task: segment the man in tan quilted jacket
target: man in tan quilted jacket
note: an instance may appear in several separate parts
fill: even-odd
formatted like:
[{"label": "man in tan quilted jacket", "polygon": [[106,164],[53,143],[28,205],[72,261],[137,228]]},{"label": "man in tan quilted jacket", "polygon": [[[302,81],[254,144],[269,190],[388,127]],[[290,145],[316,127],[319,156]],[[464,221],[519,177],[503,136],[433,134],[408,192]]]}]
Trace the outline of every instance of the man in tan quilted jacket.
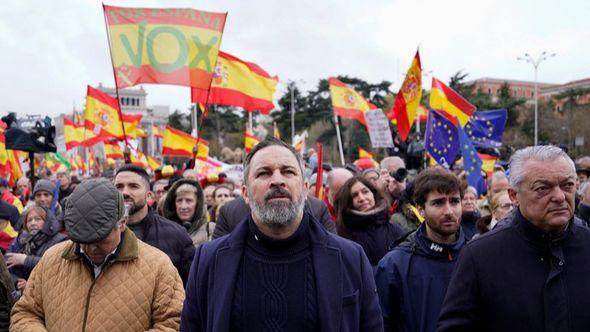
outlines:
[{"label": "man in tan quilted jacket", "polygon": [[64,222],[71,241],[61,243],[48,250],[31,274],[23,295],[13,308],[10,331],[177,331],[179,327],[181,308],[185,296],[182,282],[177,271],[166,254],[138,240],[126,226],[126,216],[123,198],[114,185],[105,179],[92,179],[84,182],[77,187],[67,201]]}]

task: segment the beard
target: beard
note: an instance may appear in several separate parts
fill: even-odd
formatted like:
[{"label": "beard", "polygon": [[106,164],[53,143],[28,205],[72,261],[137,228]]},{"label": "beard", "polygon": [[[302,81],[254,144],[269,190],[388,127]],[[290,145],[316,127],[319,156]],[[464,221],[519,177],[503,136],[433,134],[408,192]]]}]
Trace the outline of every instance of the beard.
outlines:
[{"label": "beard", "polygon": [[[303,213],[305,202],[305,196],[304,191],[294,200],[291,194],[285,189],[278,187],[273,187],[264,197],[263,202],[251,201],[250,206],[253,215],[263,223],[271,227],[280,228],[291,224],[297,217]],[[288,197],[290,201],[279,201],[267,202],[271,199],[278,196]],[[252,197],[251,193],[247,192],[249,196]]]},{"label": "beard", "polygon": [[146,200],[140,201],[137,202],[132,200],[129,196],[123,198],[126,200],[130,200],[134,202],[132,204],[128,204],[131,202],[124,201],[126,202],[124,204],[128,207],[129,211],[128,210],[129,216],[133,215],[142,209],[147,203],[147,201]]}]

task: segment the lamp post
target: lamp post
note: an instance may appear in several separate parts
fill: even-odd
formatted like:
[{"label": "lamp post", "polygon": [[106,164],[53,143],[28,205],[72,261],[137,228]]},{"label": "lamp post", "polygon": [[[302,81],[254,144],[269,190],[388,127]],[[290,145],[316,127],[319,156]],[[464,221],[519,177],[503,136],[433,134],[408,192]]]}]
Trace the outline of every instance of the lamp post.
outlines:
[{"label": "lamp post", "polygon": [[524,54],[524,57],[518,57],[517,60],[533,64],[534,70],[534,129],[534,146],[538,145],[538,67],[542,61],[547,60],[547,59],[556,55],[555,53],[548,54],[544,50],[536,59],[527,53]]}]

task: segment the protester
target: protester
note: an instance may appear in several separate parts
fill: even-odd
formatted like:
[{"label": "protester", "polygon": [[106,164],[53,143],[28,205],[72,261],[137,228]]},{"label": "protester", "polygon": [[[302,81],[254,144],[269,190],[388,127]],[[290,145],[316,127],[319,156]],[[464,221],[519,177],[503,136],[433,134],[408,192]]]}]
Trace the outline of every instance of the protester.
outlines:
[{"label": "protester", "polygon": [[147,199],[149,184],[149,177],[143,168],[130,164],[126,164],[117,170],[114,183],[119,192],[123,195],[125,203],[129,208],[129,215],[127,223],[128,227],[138,239],[161,250],[168,255],[184,282],[186,282],[195,250],[191,240],[184,228],[169,220],[155,213],[155,211],[147,205]]},{"label": "protester", "polygon": [[190,168],[188,169],[187,169],[182,173],[182,177],[185,179],[196,180],[198,180],[197,172],[194,169]]},{"label": "protester", "polygon": [[44,207],[38,205],[34,205],[27,208],[23,213],[23,218],[24,222],[22,230],[6,255],[6,263],[12,274],[17,281],[16,286],[17,290],[22,292],[33,269],[47,250],[54,245],[67,239],[66,235],[59,232],[61,230],[61,226],[52,212]]},{"label": "protester", "polygon": [[450,171],[439,169],[427,169],[418,175],[414,183],[414,199],[424,220],[420,227],[403,242],[386,255],[379,263],[375,278],[381,307],[387,331],[434,331],[456,257],[467,241],[460,227],[462,190],[458,178]]},{"label": "protester", "polygon": [[481,215],[482,216],[491,215],[491,208],[490,204],[494,194],[503,191],[508,190],[510,186],[508,179],[504,171],[498,170],[500,171],[495,171],[487,181],[487,193],[485,197],[478,203],[478,209]]},{"label": "protester", "polygon": [[5,211],[3,212],[7,215],[11,225],[13,229],[18,230],[19,230],[18,226],[20,218],[20,215],[17,208],[15,206],[8,203],[0,199],[0,211]]},{"label": "protester", "polygon": [[406,186],[406,178],[407,172],[404,161],[399,157],[395,156],[391,156],[383,159],[380,164],[381,168],[381,172],[380,177],[384,183],[385,187],[385,191],[391,196],[391,200],[396,208],[397,205],[396,202]]},{"label": "protester", "polygon": [[21,201],[24,207],[25,206],[26,206],[30,198],[32,188],[31,185],[29,178],[22,176],[16,183],[15,194]]},{"label": "protester", "polygon": [[587,311],[590,295],[590,280],[588,276],[588,258],[590,254],[590,229],[580,226],[574,222],[574,201],[576,182],[576,170],[573,162],[563,150],[554,146],[535,146],[518,150],[512,157],[510,163],[510,184],[509,195],[516,208],[510,216],[511,221],[504,226],[469,243],[463,250],[452,276],[438,323],[438,331],[586,331],[590,325],[590,316]]},{"label": "protester", "polygon": [[339,191],[336,200],[336,207],[338,216],[337,223],[338,235],[351,240],[361,245],[370,262],[372,267],[376,267],[379,261],[389,250],[392,245],[404,235],[404,233],[400,226],[396,224],[389,223],[389,213],[387,200],[373,185],[370,181],[361,176],[356,176],[346,181]]},{"label": "protester", "polygon": [[11,331],[145,331],[151,329],[161,331],[176,331],[179,327],[179,319],[184,293],[181,279],[168,257],[157,249],[138,240],[126,226],[124,198],[107,179],[86,180],[76,188],[67,201],[64,220],[70,240],[56,245],[46,252],[31,274],[23,295],[12,310]]},{"label": "protester", "polygon": [[385,192],[385,189],[383,185],[384,184],[380,179],[380,171],[374,168],[370,168],[364,170],[361,175],[366,179],[370,181],[376,189],[380,191]]},{"label": "protester", "polygon": [[0,250],[3,255],[6,252],[16,236],[18,235],[11,225],[11,221],[10,221],[12,210],[8,208],[11,205],[7,204],[1,207],[0,208]]},{"label": "protester", "polygon": [[482,217],[477,207],[477,199],[478,195],[477,190],[473,187],[469,186],[465,189],[462,201],[462,207],[461,226],[466,237],[469,241],[476,233],[476,222]]},{"label": "protester", "polygon": [[580,201],[578,205],[577,216],[585,222],[590,224],[590,181],[582,182],[578,191],[580,197]]},{"label": "protester", "polygon": [[410,182],[400,196],[398,200],[399,212],[394,213],[391,217],[389,221],[400,226],[406,235],[413,232],[423,223],[423,217],[419,214],[418,210],[415,205],[414,199],[413,182]]},{"label": "protester", "polygon": [[166,179],[159,179],[153,183],[152,190],[154,194],[154,200],[156,203],[160,201],[160,199],[166,195],[167,191],[166,189],[165,189],[168,184],[168,180]]},{"label": "protester", "polygon": [[[317,198],[316,196],[317,188],[316,186],[318,181],[317,180],[318,173],[314,173],[310,176],[309,180],[308,193],[308,197],[312,197]],[[322,187],[325,194],[325,188],[327,181],[327,172],[323,171],[322,174]]]},{"label": "protester", "polygon": [[63,208],[64,204],[63,199],[67,197],[73,192],[71,177],[66,171],[59,171],[61,172],[57,172],[56,177],[57,181],[59,181],[60,185],[58,199],[62,206]]},{"label": "protester", "polygon": [[254,147],[245,161],[243,194],[252,211],[246,222],[240,223],[230,235],[198,247],[187,286],[180,331],[256,331],[285,329],[306,331],[380,331],[383,327],[371,267],[361,247],[349,241],[330,234],[303,208],[307,194],[307,185],[303,173],[304,168],[300,155],[289,145],[270,136]]},{"label": "protester", "polygon": [[214,185],[208,184],[210,185],[205,186],[203,189],[204,194],[206,203],[206,207],[208,211],[215,205],[215,199],[213,193],[217,187]]},{"label": "protester", "polygon": [[217,215],[220,207],[224,205],[227,202],[234,199],[233,195],[232,190],[227,184],[221,184],[217,186],[213,192],[214,204],[209,211],[210,219],[211,222],[216,222]]},{"label": "protester", "polygon": [[583,156],[576,160],[576,172],[580,183],[582,183],[586,181],[590,178],[590,157],[588,156]]},{"label": "protester", "polygon": [[216,224],[207,222],[207,212],[205,208],[205,204],[204,195],[199,183],[197,181],[186,179],[180,179],[174,183],[169,190],[163,205],[163,216],[184,227],[187,231],[192,241],[195,246],[199,245],[210,240]]},{"label": "protester", "polygon": [[328,174],[326,184],[326,189],[324,202],[327,204],[328,210],[333,221],[336,222],[337,218],[337,212],[334,206],[337,194],[339,190],[346,181],[353,176],[352,172],[347,169],[343,168],[333,168]]},{"label": "protester", "polygon": [[19,213],[21,213],[24,207],[22,203],[18,197],[17,197],[11,192],[10,187],[8,181],[4,178],[0,178],[0,199],[16,207]]},{"label": "protester", "polygon": [[508,193],[508,191],[502,191],[495,194],[491,201],[491,208],[492,214],[481,218],[476,222],[477,233],[481,235],[486,233],[491,230],[494,229],[500,220],[504,219],[513,209],[513,205]]},{"label": "protester", "polygon": [[[32,193],[33,200],[26,207],[35,206],[39,206],[49,210],[51,210],[54,196],[55,185],[50,182],[51,181],[44,179],[36,181],[34,189]],[[61,217],[62,213],[61,205],[56,203],[53,213],[56,217]],[[23,215],[22,215],[17,224],[17,230],[21,229],[24,223]],[[59,231],[60,230],[64,227],[60,227]]]}]

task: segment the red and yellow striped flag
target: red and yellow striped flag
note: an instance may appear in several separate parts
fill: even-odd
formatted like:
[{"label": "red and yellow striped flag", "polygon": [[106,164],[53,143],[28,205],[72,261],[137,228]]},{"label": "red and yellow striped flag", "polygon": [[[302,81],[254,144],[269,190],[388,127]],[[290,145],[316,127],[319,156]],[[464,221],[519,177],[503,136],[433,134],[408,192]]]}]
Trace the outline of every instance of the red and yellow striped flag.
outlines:
[{"label": "red and yellow striped flag", "polygon": [[132,164],[143,168],[147,168],[149,166],[147,156],[140,151],[133,151],[130,155],[131,162]]},{"label": "red and yellow striped flag", "polygon": [[148,156],[147,158],[148,166],[153,170],[155,170],[161,166],[161,163],[156,159],[154,157]]},{"label": "red and yellow striped flag", "polygon": [[366,150],[360,147],[358,149],[359,159],[366,158],[370,159],[374,159],[374,155]]},{"label": "red and yellow striped flag", "polygon": [[66,150],[70,150],[75,147],[84,145],[85,140],[84,136],[85,132],[83,124],[78,124],[66,117],[64,117],[64,135]]},{"label": "red and yellow striped flag", "polygon": [[158,126],[154,125],[152,127],[152,132],[153,136],[160,138],[163,138],[163,129]]},{"label": "red and yellow striped flag", "polygon": [[195,138],[188,134],[168,126],[167,125],[164,133],[162,155],[177,156],[193,158],[193,147],[198,146],[197,157],[208,154],[208,142],[203,139]]},{"label": "red and yellow striped flag", "polygon": [[278,80],[277,76],[271,76],[259,66],[253,63],[244,61],[236,57],[220,51],[217,61],[210,89],[197,89],[193,88],[191,94],[193,103],[215,104],[241,107],[247,111],[252,112],[256,110],[264,114],[268,114],[274,107],[273,100],[273,95],[275,91]]},{"label": "red and yellow striped flag", "polygon": [[460,124],[464,127],[465,125],[476,110],[476,107],[470,103],[456,92],[444,84],[440,81],[433,77],[432,80],[432,88],[430,92],[430,108],[444,111],[448,114],[447,118],[451,119],[456,116],[458,119]]},{"label": "red and yellow striped flag", "polygon": [[335,114],[342,117],[355,119],[366,126],[364,115],[365,111],[373,109],[376,109],[376,106],[369,102],[362,96],[352,88],[344,83],[333,77],[329,78],[329,86],[333,109]]},{"label": "red and yellow striped flag", "polygon": [[421,81],[421,66],[419,52],[417,51],[400,89],[397,94],[394,102],[389,112],[387,112],[387,116],[391,119],[395,117],[399,135],[404,141],[407,140],[409,133],[416,116],[418,106],[419,106],[422,94]]},{"label": "red and yellow striped flag", "polygon": [[119,141],[112,140],[110,141],[105,141],[104,144],[105,156],[106,158],[117,159],[123,159],[124,157],[123,151],[120,146],[118,142]]},{"label": "red and yellow striped flag", "polygon": [[217,57],[227,14],[201,11],[185,8],[125,8],[103,5],[108,28],[109,40],[112,52],[112,59],[117,87],[122,88],[144,83],[182,85],[205,89],[209,87]]},{"label": "red and yellow striped flag", "polygon": [[117,99],[97,89],[88,86],[85,113],[85,139],[87,147],[93,145],[105,139],[112,138],[123,139],[123,128],[119,106]]},{"label": "red and yellow striped flag", "polygon": [[492,175],[494,171],[495,164],[498,158],[491,155],[481,153],[477,153],[481,160],[482,164],[481,169],[486,173],[487,173],[488,177]]},{"label": "red and yellow striped flag", "polygon": [[244,145],[246,153],[249,153],[253,147],[259,143],[260,143],[260,139],[253,134],[252,132],[248,131],[246,131],[244,135]]},{"label": "red and yellow striped flag", "polygon": [[147,135],[140,126],[140,122],[142,118],[143,114],[131,114],[124,113],[122,116],[123,124],[125,127],[125,135],[129,138],[147,137]]}]

